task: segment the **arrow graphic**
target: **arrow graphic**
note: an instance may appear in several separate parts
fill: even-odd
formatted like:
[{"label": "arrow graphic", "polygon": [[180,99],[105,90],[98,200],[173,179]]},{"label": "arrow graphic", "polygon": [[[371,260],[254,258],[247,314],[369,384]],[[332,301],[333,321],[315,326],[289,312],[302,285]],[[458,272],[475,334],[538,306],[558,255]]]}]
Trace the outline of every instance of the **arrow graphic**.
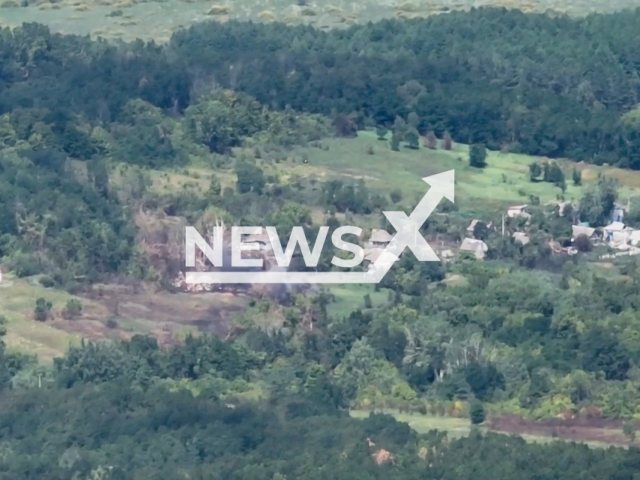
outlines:
[{"label": "arrow graphic", "polygon": [[253,283],[276,284],[354,284],[379,283],[399,258],[405,248],[409,248],[419,261],[439,261],[440,259],[418,231],[433,212],[443,197],[454,203],[455,178],[454,169],[421,179],[431,187],[408,217],[404,212],[390,211],[383,213],[396,230],[396,234],[376,261],[372,264],[367,272],[249,272],[186,272],[185,279],[187,284],[205,283],[210,284],[244,284]]}]

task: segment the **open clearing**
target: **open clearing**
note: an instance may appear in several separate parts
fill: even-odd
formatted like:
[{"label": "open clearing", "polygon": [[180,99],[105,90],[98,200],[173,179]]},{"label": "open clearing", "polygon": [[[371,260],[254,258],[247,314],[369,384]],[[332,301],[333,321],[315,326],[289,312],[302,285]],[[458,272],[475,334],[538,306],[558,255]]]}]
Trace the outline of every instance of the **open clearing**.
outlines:
[{"label": "open clearing", "polygon": [[[529,430],[532,422],[527,422],[527,430],[496,429],[491,426],[491,422],[487,422],[488,426],[478,427],[485,431],[493,431],[498,433],[513,434],[520,436],[529,442],[539,442],[546,443],[556,441],[573,441],[586,444],[591,447],[605,448],[613,445],[618,446],[629,446],[629,442],[622,433],[621,428],[582,428],[577,430],[566,426],[566,432],[560,427],[557,439],[552,437],[551,428],[546,431],[539,429]],[[421,434],[427,433],[432,430],[437,430],[447,432],[449,438],[460,438],[468,435],[472,428],[469,420],[465,418],[442,417],[402,413],[392,409],[376,411],[391,415],[401,422],[407,423],[412,429]],[[351,410],[350,415],[355,418],[367,418],[371,412],[362,410]],[[525,431],[535,431],[535,434],[523,433]]]},{"label": "open clearing", "polygon": [[[452,151],[426,149],[412,150],[403,147],[399,152],[391,151],[388,141],[379,141],[374,132],[360,132],[357,139],[330,139],[322,142],[330,148],[326,151],[318,148],[299,148],[293,151],[296,157],[308,156],[308,163],[297,162],[279,165],[291,175],[330,177],[342,177],[346,182],[361,178],[375,190],[387,193],[397,189],[403,192],[404,198],[403,203],[412,209],[417,199],[423,196],[428,188],[421,178],[454,168],[456,175],[456,203],[470,213],[501,208],[509,204],[529,204],[531,195],[537,196],[544,203],[556,200],[562,193],[559,188],[544,182],[531,183],[528,176],[529,166],[533,161],[544,162],[550,159],[518,154],[494,152],[488,152],[487,167],[482,170],[470,167],[468,163],[468,146],[456,145]],[[597,181],[598,172],[616,178],[621,181],[620,200],[625,202],[628,198],[640,195],[640,172],[577,163],[566,160],[557,160],[563,169],[567,180],[566,200],[579,200],[586,186]],[[571,179],[571,173],[574,166],[583,172],[583,186],[573,186]],[[373,154],[367,154],[369,146],[373,147]]]},{"label": "open clearing", "polygon": [[[92,291],[80,297],[75,297],[63,291],[43,287],[34,279],[18,279],[6,277],[0,285],[0,316],[5,316],[8,320],[6,340],[9,349],[37,355],[42,361],[47,362],[64,353],[70,344],[78,343],[82,337],[91,340],[108,339],[126,339],[137,333],[155,335],[161,344],[169,344],[189,333],[203,331],[225,336],[233,318],[245,309],[249,299],[244,296],[238,296],[227,293],[211,293],[203,295],[175,294],[154,290],[151,286],[142,285],[137,288],[111,285],[95,286]],[[44,322],[34,321],[34,306],[37,298],[43,298],[53,304],[51,318]],[[80,318],[70,320],[63,318],[62,312],[67,302],[73,298],[79,299],[84,307]]]}]

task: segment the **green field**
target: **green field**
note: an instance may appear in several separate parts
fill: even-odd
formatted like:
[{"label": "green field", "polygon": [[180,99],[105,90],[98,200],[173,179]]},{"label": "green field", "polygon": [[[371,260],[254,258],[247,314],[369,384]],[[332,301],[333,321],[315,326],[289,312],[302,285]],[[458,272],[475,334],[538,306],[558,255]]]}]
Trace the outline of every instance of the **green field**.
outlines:
[{"label": "green field", "polygon": [[[0,0],[0,26],[15,26],[25,22],[35,22],[48,25],[53,31],[113,39],[133,40],[137,38],[166,42],[174,30],[208,19],[227,21],[231,19],[261,21],[276,21],[288,24],[309,24],[324,29],[349,26],[355,23],[380,20],[384,18],[409,18],[424,17],[453,10],[466,10],[473,6],[494,6],[521,9],[526,12],[549,12],[557,14],[584,15],[595,12],[605,12],[640,6],[639,0],[615,0],[608,2],[597,2],[593,0],[576,0],[569,3],[552,0],[418,0],[405,2],[362,0],[358,2],[349,2],[342,0],[291,1],[287,0],[227,1],[214,2],[191,0],[144,1],[128,0],[67,0],[52,2],[46,0],[33,2],[27,7],[19,7],[20,1]],[[217,15],[206,15],[213,4],[222,7]],[[114,16],[110,13],[118,10],[122,12]]]},{"label": "green field", "polygon": [[[446,432],[448,437],[453,439],[465,437],[470,433],[472,427],[470,421],[465,418],[442,417],[434,416],[402,413],[392,409],[380,411],[380,412],[392,415],[396,420],[406,423],[419,434],[425,434],[433,430],[437,430]],[[563,440],[545,436],[524,434],[520,436],[528,442],[547,443]],[[613,444],[597,441],[587,441],[581,442],[591,447],[602,448],[610,447]],[[350,410],[351,417],[363,419],[368,417],[371,412],[362,410]],[[617,430],[610,430],[611,433],[621,433]],[[481,427],[477,427],[484,431],[489,431],[488,429]]]},{"label": "green field", "polygon": [[47,362],[64,353],[69,345],[78,341],[81,337],[66,332],[47,323],[37,322],[33,319],[34,304],[36,299],[42,297],[54,304],[54,313],[58,312],[72,296],[61,290],[47,289],[36,283],[25,280],[19,280],[5,275],[0,286],[0,316],[4,316],[8,320],[7,333],[4,339],[9,349],[37,355],[40,360]]},{"label": "green field", "polygon": [[[360,132],[357,139],[334,139],[323,141],[330,149],[300,148],[293,152],[298,159],[306,155],[310,161],[305,164],[298,161],[282,167],[291,175],[326,177],[339,176],[348,179],[363,179],[375,190],[387,193],[399,188],[404,194],[403,203],[412,208],[416,200],[424,195],[428,188],[421,178],[454,168],[456,176],[456,203],[471,213],[497,209],[509,205],[530,203],[530,194],[540,198],[541,203],[556,201],[563,192],[557,187],[544,182],[531,183],[528,176],[529,166],[533,161],[543,162],[549,159],[509,153],[489,152],[487,160],[488,166],[482,170],[470,167],[468,163],[468,146],[456,145],[453,151],[423,149],[415,150],[403,148],[398,152],[392,151],[387,141],[379,141],[373,132]],[[586,186],[597,180],[597,174],[601,173],[617,178],[621,181],[620,200],[625,202],[627,198],[640,194],[640,172],[590,165],[578,164],[565,160],[558,160],[567,177],[567,189],[563,196],[567,200],[579,200]],[[571,181],[571,173],[574,166],[582,171],[583,186],[575,187]],[[373,147],[373,155],[367,153],[369,146]]]}]

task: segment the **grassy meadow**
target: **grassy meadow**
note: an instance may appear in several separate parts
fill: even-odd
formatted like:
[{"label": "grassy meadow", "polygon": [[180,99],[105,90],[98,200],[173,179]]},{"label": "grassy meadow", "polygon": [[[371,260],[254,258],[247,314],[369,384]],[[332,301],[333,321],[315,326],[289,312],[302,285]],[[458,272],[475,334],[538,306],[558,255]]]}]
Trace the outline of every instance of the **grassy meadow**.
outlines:
[{"label": "grassy meadow", "polygon": [[[510,153],[488,152],[487,167],[481,170],[468,165],[468,146],[457,144],[452,151],[423,149],[415,150],[404,148],[397,152],[390,150],[389,142],[378,140],[375,132],[360,132],[357,139],[334,139],[323,141],[330,149],[304,148],[294,149],[294,157],[298,159],[307,156],[308,164],[298,160],[276,167],[286,171],[289,176],[341,177],[345,179],[363,179],[374,190],[388,193],[397,189],[403,192],[403,203],[411,209],[429,188],[421,179],[427,176],[454,169],[456,177],[456,202],[462,209],[472,212],[493,211],[504,206],[530,203],[530,195],[539,196],[541,203],[556,201],[562,194],[561,190],[551,184],[542,182],[532,183],[529,179],[529,165],[534,161],[542,162],[548,159]],[[566,200],[578,200],[587,186],[596,181],[599,173],[617,178],[621,182],[620,199],[624,201],[640,194],[640,172],[577,163],[559,159],[567,180]],[[574,167],[582,171],[583,185],[575,187],[570,179]]]},{"label": "grassy meadow", "polygon": [[[388,409],[381,412],[392,415],[396,420],[407,424],[419,434],[425,434],[433,430],[443,431],[447,433],[448,438],[455,439],[468,436],[472,428],[471,421],[467,418],[459,418],[403,413],[392,409]],[[543,435],[517,434],[528,442],[543,443],[547,443],[559,441],[566,441],[561,439]],[[613,445],[620,446],[627,446],[623,444],[611,443],[603,441],[596,441],[587,440],[579,442],[594,448],[606,448]],[[368,417],[371,412],[363,410],[350,410],[350,417],[363,419]],[[621,435],[621,429],[602,429],[602,431],[615,437]],[[489,431],[486,427],[480,426],[479,428],[484,431]]]},{"label": "grassy meadow", "polygon": [[557,0],[423,0],[403,1],[393,0],[348,2],[344,0],[262,0],[230,2],[226,0],[215,2],[192,0],[169,0],[149,1],[127,0],[68,0],[56,1],[44,0],[30,1],[28,7],[20,7],[21,2],[16,0],[0,0],[0,26],[17,26],[24,22],[35,22],[48,25],[53,31],[128,41],[138,38],[166,42],[175,30],[209,19],[225,22],[231,19],[265,22],[280,22],[292,25],[299,24],[309,24],[322,29],[344,27],[357,23],[380,20],[384,18],[417,18],[475,7],[490,6],[518,8],[526,12],[546,12],[554,14],[584,15],[595,12],[605,12],[640,6],[639,0],[613,0],[609,2],[597,2],[593,0],[574,0],[568,3]]}]

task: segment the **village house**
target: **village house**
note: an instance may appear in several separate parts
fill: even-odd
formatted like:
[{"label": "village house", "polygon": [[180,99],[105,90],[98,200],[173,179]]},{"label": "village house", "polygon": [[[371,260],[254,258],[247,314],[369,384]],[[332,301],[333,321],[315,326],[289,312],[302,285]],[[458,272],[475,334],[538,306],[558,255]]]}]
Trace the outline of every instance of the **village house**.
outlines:
[{"label": "village house", "polygon": [[579,236],[584,235],[591,241],[595,235],[596,229],[588,226],[578,225],[572,225],[572,242],[576,240]]},{"label": "village house", "polygon": [[384,230],[380,229],[373,229],[369,241],[369,246],[372,248],[380,248],[384,249],[390,243],[393,238],[391,234]]},{"label": "village house", "polygon": [[488,247],[486,243],[480,240],[475,239],[471,238],[465,238],[462,243],[460,247],[460,252],[469,252],[475,255],[478,260],[482,260],[485,256],[487,251],[488,251]]},{"label": "village house", "polygon": [[[468,235],[473,237],[476,228],[479,223],[481,224],[483,223],[481,220],[477,219],[473,219],[470,223],[466,230]],[[492,222],[488,222],[490,223],[486,224],[486,228],[489,229],[493,226]]]},{"label": "village house", "polygon": [[267,233],[263,232],[264,233],[248,235],[243,241],[244,244],[258,244],[259,248],[257,248],[261,251],[273,250],[270,239]]},{"label": "village house", "polygon": [[615,244],[626,243],[626,237],[628,233],[631,229],[629,229],[621,221],[615,221],[610,224],[604,227],[603,228],[604,240],[607,242],[613,243]]},{"label": "village house", "polygon": [[512,206],[507,209],[507,216],[510,218],[518,218],[520,217],[529,219],[531,216],[526,210],[528,207],[528,205],[520,205],[518,206]]},{"label": "village house", "polygon": [[530,237],[523,232],[514,232],[513,237],[516,242],[520,242],[523,245],[527,245],[530,241]]}]

